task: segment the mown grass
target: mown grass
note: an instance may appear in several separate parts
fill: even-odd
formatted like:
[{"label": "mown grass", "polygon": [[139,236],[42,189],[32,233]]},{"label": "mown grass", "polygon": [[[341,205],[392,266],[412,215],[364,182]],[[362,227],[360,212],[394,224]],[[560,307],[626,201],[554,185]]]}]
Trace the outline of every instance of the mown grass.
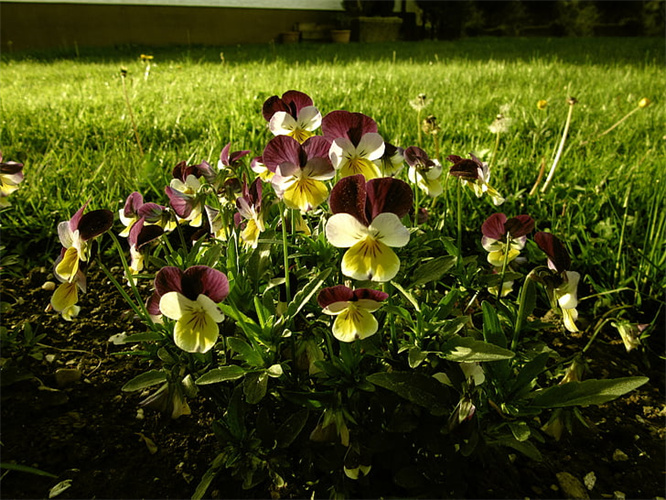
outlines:
[{"label": "mown grass", "polygon": [[[509,130],[500,137],[492,182],[508,201],[498,209],[485,200],[467,200],[464,221],[472,245],[480,238],[479,225],[495,210],[511,215],[530,213],[540,230],[548,228],[568,242],[578,268],[596,293],[627,288],[623,300],[662,299],[665,283],[666,189],[662,180],[666,155],[663,39],[494,39],[484,38],[459,41],[337,46],[329,45],[150,48],[134,47],[92,51],[3,54],[0,75],[0,147],[5,159],[24,162],[26,179],[11,199],[13,207],[2,212],[3,242],[8,251],[24,255],[29,264],[50,264],[58,249],[56,222],[67,219],[88,198],[92,208],[119,209],[130,191],[139,190],[151,201],[167,202],[163,191],[174,165],[181,160],[215,163],[222,147],[231,141],[233,150],[248,149],[259,156],[270,137],[260,111],[265,98],[293,88],[310,94],[323,114],[336,109],[361,112],[374,117],[385,140],[403,147],[418,144],[417,113],[408,104],[419,92],[427,94],[430,105],[421,113],[438,117],[442,162],[448,154],[491,153],[497,137],[487,129],[503,106],[512,121]],[[528,196],[543,162],[548,168],[561,137],[570,95],[578,100],[563,155],[550,191]],[[449,184],[444,195],[433,203],[451,222],[442,224],[442,233],[453,234],[456,217],[450,209],[454,191]],[[138,148],[123,91],[120,67],[128,69],[126,85],[144,154]],[[607,134],[599,136],[634,108],[643,96],[653,102]],[[145,79],[141,52],[155,56],[149,77]],[[435,156],[432,137],[424,136],[422,147]],[[550,103],[543,112],[535,106],[540,98]]]}]

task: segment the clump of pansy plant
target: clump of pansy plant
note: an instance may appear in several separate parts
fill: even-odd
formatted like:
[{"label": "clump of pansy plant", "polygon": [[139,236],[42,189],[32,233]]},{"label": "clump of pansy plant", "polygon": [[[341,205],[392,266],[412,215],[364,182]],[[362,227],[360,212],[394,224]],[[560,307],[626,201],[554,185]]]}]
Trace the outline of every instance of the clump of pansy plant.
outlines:
[{"label": "clump of pansy plant", "polygon": [[362,288],[353,290],[343,284],[321,290],[317,299],[325,314],[336,316],[332,329],[334,337],[342,342],[351,342],[358,339],[362,340],[375,334],[379,326],[377,321],[371,313],[377,311],[389,296],[384,292],[366,288]]},{"label": "clump of pansy plant", "polygon": [[400,220],[412,210],[413,196],[411,188],[403,181],[393,178],[378,178],[366,182],[364,176],[359,174],[341,179],[332,190],[329,202],[330,209],[333,214],[326,223],[326,236],[330,244],[339,248],[347,248],[342,260],[342,274],[357,280],[389,281],[396,276],[400,268],[400,261],[393,249],[403,247],[409,242],[410,232]]},{"label": "clump of pansy plant", "polygon": [[86,289],[86,279],[85,270],[92,257],[92,240],[109,230],[113,223],[113,214],[110,210],[101,209],[83,213],[89,202],[86,202],[74,215],[70,220],[61,222],[58,226],[58,233],[62,249],[54,265],[54,275],[61,283],[55,291],[51,299],[51,306],[62,315],[64,319],[70,321],[79,314],[80,308],[77,304],[79,290],[85,293]]},{"label": "clump of pansy plant", "polygon": [[548,270],[535,273],[535,279],[543,284],[553,308],[559,308],[562,314],[563,322],[566,329],[571,332],[577,332],[578,328],[575,323],[578,317],[578,312],[576,308],[578,304],[577,291],[580,274],[575,271],[571,271],[571,259],[563,243],[550,232],[537,232],[533,238],[539,247],[548,257]]},{"label": "clump of pansy plant", "polygon": [[[328,454],[320,463],[344,472],[348,479],[372,481],[372,471],[387,464],[371,460],[375,442],[386,441],[385,428],[417,423],[417,406],[426,406],[442,431],[432,436],[437,449],[472,449],[486,425],[475,425],[476,419],[501,416],[493,441],[515,442],[513,431],[525,423],[518,415],[534,415],[533,392],[524,397],[537,380],[522,380],[530,353],[518,353],[521,325],[530,316],[524,299],[533,289],[532,279],[544,285],[553,306],[561,310],[567,331],[576,331],[578,276],[562,243],[550,233],[538,232],[533,240],[548,255],[548,265],[531,270],[522,291],[510,349],[503,331],[511,308],[507,297],[526,243],[536,224],[531,216],[494,213],[483,222],[481,243],[493,273],[500,274],[501,294],[481,304],[482,314],[476,314],[475,256],[462,255],[461,185],[458,189],[458,253],[446,233],[445,220],[434,230],[422,215],[437,217],[438,197],[443,194],[442,165],[418,146],[403,148],[384,141],[374,120],[363,114],[336,109],[323,117],[307,94],[292,90],[266,100],[261,110],[271,135],[258,155],[224,146],[216,164],[179,162],[172,171],[164,205],[144,201],[140,192],[131,193],[118,213],[131,258],[122,260],[132,293],[123,293],[150,331],[127,337],[150,346],[136,351],[149,359],[152,369],[125,384],[123,391],[160,387],[140,403],[175,418],[192,413],[186,399],[208,384],[228,384],[207,392],[222,408],[216,430],[225,438],[225,456],[237,456],[233,471],[249,486],[265,480],[278,492],[287,448],[294,439],[305,449],[307,442],[332,444],[305,450],[313,455]],[[50,303],[69,321],[78,314],[77,293],[86,288],[85,269],[92,257],[91,240],[112,228],[113,212],[100,210],[84,213],[85,205],[58,229],[63,248],[53,270],[61,283]],[[488,194],[496,206],[505,200],[490,184],[490,168],[478,158],[451,155],[449,174],[471,188],[478,197]],[[2,187],[18,184],[19,166],[3,163]],[[418,206],[419,194],[431,197],[430,215]],[[238,443],[238,436],[254,436],[261,417],[262,436]],[[152,279],[153,290],[144,295],[141,279]],[[219,468],[216,464],[204,479],[210,483]],[[396,440],[396,453],[410,452]],[[314,491],[312,497],[332,492],[331,488]],[[490,362],[511,360],[495,370]],[[516,425],[506,430],[507,415]],[[208,482],[196,490],[203,496]]]},{"label": "clump of pansy plant", "polygon": [[480,198],[485,193],[489,194],[495,206],[500,206],[506,199],[500,195],[498,191],[489,184],[490,178],[490,169],[487,163],[483,162],[473,154],[470,154],[470,159],[465,158],[455,155],[448,155],[447,160],[454,164],[450,168],[449,175],[459,178],[463,182],[472,188],[476,196]]},{"label": "clump of pansy plant", "polygon": [[2,153],[0,151],[0,208],[4,208],[10,206],[11,204],[7,199],[9,195],[16,191],[24,178],[23,170],[24,164],[12,161],[3,161]]}]

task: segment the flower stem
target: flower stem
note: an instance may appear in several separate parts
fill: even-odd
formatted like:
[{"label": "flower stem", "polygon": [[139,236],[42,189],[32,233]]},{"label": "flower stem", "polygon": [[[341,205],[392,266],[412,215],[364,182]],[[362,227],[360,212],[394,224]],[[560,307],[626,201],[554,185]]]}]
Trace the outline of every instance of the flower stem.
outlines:
[{"label": "flower stem", "polygon": [[519,307],[516,319],[510,350],[515,351],[517,349],[520,335],[525,314],[525,310],[527,299],[527,295],[530,287],[533,286],[532,277],[534,270],[532,270],[526,277],[520,292],[519,301]]},{"label": "flower stem", "polygon": [[508,232],[506,236],[507,240],[507,246],[505,250],[502,266],[500,274],[500,281],[498,286],[497,299],[498,303],[500,301],[502,294],[504,279],[506,270],[508,263],[508,259],[511,248],[511,236]]},{"label": "flower stem", "polygon": [[462,203],[462,183],[458,181],[456,190],[457,202],[457,243],[458,251],[457,266],[459,272],[462,268]]},{"label": "flower stem", "polygon": [[573,98],[569,98],[568,101],[569,105],[569,109],[562,136],[557,152],[550,170],[546,180],[541,190],[541,193],[545,193],[549,186],[551,182],[560,159],[565,144],[569,129],[573,112],[573,108],[577,101]]},{"label": "flower stem", "polygon": [[283,258],[284,269],[285,275],[285,280],[286,302],[289,303],[291,302],[291,294],[289,278],[288,252],[288,248],[286,220],[285,214],[286,208],[283,203],[280,203],[280,211],[282,230]]}]

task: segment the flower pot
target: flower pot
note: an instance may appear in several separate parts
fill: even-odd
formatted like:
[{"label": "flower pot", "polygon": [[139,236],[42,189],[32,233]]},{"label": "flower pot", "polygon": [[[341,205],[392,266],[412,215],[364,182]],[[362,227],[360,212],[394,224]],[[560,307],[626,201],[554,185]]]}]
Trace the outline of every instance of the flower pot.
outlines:
[{"label": "flower pot", "polygon": [[334,43],[349,43],[351,35],[351,30],[341,29],[335,29],[330,31],[331,37],[331,41]]}]

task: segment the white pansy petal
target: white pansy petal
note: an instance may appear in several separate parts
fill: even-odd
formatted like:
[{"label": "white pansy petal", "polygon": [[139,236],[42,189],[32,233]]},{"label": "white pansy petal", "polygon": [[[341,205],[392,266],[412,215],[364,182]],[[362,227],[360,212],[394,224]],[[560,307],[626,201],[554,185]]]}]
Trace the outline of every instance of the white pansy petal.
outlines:
[{"label": "white pansy petal", "polygon": [[63,247],[68,248],[74,246],[74,234],[70,228],[69,221],[63,221],[58,224],[58,233],[59,239]]},{"label": "white pansy petal", "polygon": [[341,313],[349,307],[348,301],[338,301],[330,304],[323,309],[323,313],[330,315],[337,315]]},{"label": "white pansy petal", "polygon": [[351,215],[346,213],[339,213],[333,215],[328,221],[326,225],[326,236],[330,244],[339,248],[347,248],[352,246],[367,236],[368,232],[368,228]]},{"label": "white pansy petal", "polygon": [[277,111],[272,117],[269,123],[269,130],[275,135],[287,135],[298,127],[295,119],[288,113],[283,111]]},{"label": "white pansy petal", "polygon": [[394,247],[403,247],[409,242],[410,236],[409,230],[404,226],[396,214],[388,212],[378,214],[373,220],[368,229],[370,233],[387,246]]},{"label": "white pansy petal", "polygon": [[206,295],[200,294],[197,298],[197,303],[201,306],[205,312],[214,322],[219,323],[224,320],[224,316],[220,309],[214,301]]},{"label": "white pansy petal", "polygon": [[356,306],[361,309],[371,312],[377,311],[382,305],[382,302],[370,299],[360,299],[356,302]]},{"label": "white pansy petal", "polygon": [[298,126],[301,128],[311,132],[316,130],[321,125],[322,119],[321,114],[317,108],[313,106],[308,106],[301,109],[298,113]]},{"label": "white pansy petal", "polygon": [[571,309],[576,307],[578,303],[577,296],[577,290],[580,274],[573,271],[566,271],[567,281],[562,285],[556,289],[556,294],[558,301],[558,303],[562,309]]},{"label": "white pansy petal", "polygon": [[377,160],[384,154],[385,146],[383,138],[377,133],[367,133],[362,136],[356,149],[359,156],[371,160]]},{"label": "white pansy petal", "polygon": [[189,313],[196,309],[196,303],[178,292],[173,291],[165,294],[160,298],[159,308],[163,315],[171,319],[177,320],[181,318],[184,314]]},{"label": "white pansy petal", "polygon": [[335,169],[339,169],[344,160],[352,156],[356,155],[356,149],[352,142],[349,139],[341,137],[334,140],[329,150],[329,157]]}]

